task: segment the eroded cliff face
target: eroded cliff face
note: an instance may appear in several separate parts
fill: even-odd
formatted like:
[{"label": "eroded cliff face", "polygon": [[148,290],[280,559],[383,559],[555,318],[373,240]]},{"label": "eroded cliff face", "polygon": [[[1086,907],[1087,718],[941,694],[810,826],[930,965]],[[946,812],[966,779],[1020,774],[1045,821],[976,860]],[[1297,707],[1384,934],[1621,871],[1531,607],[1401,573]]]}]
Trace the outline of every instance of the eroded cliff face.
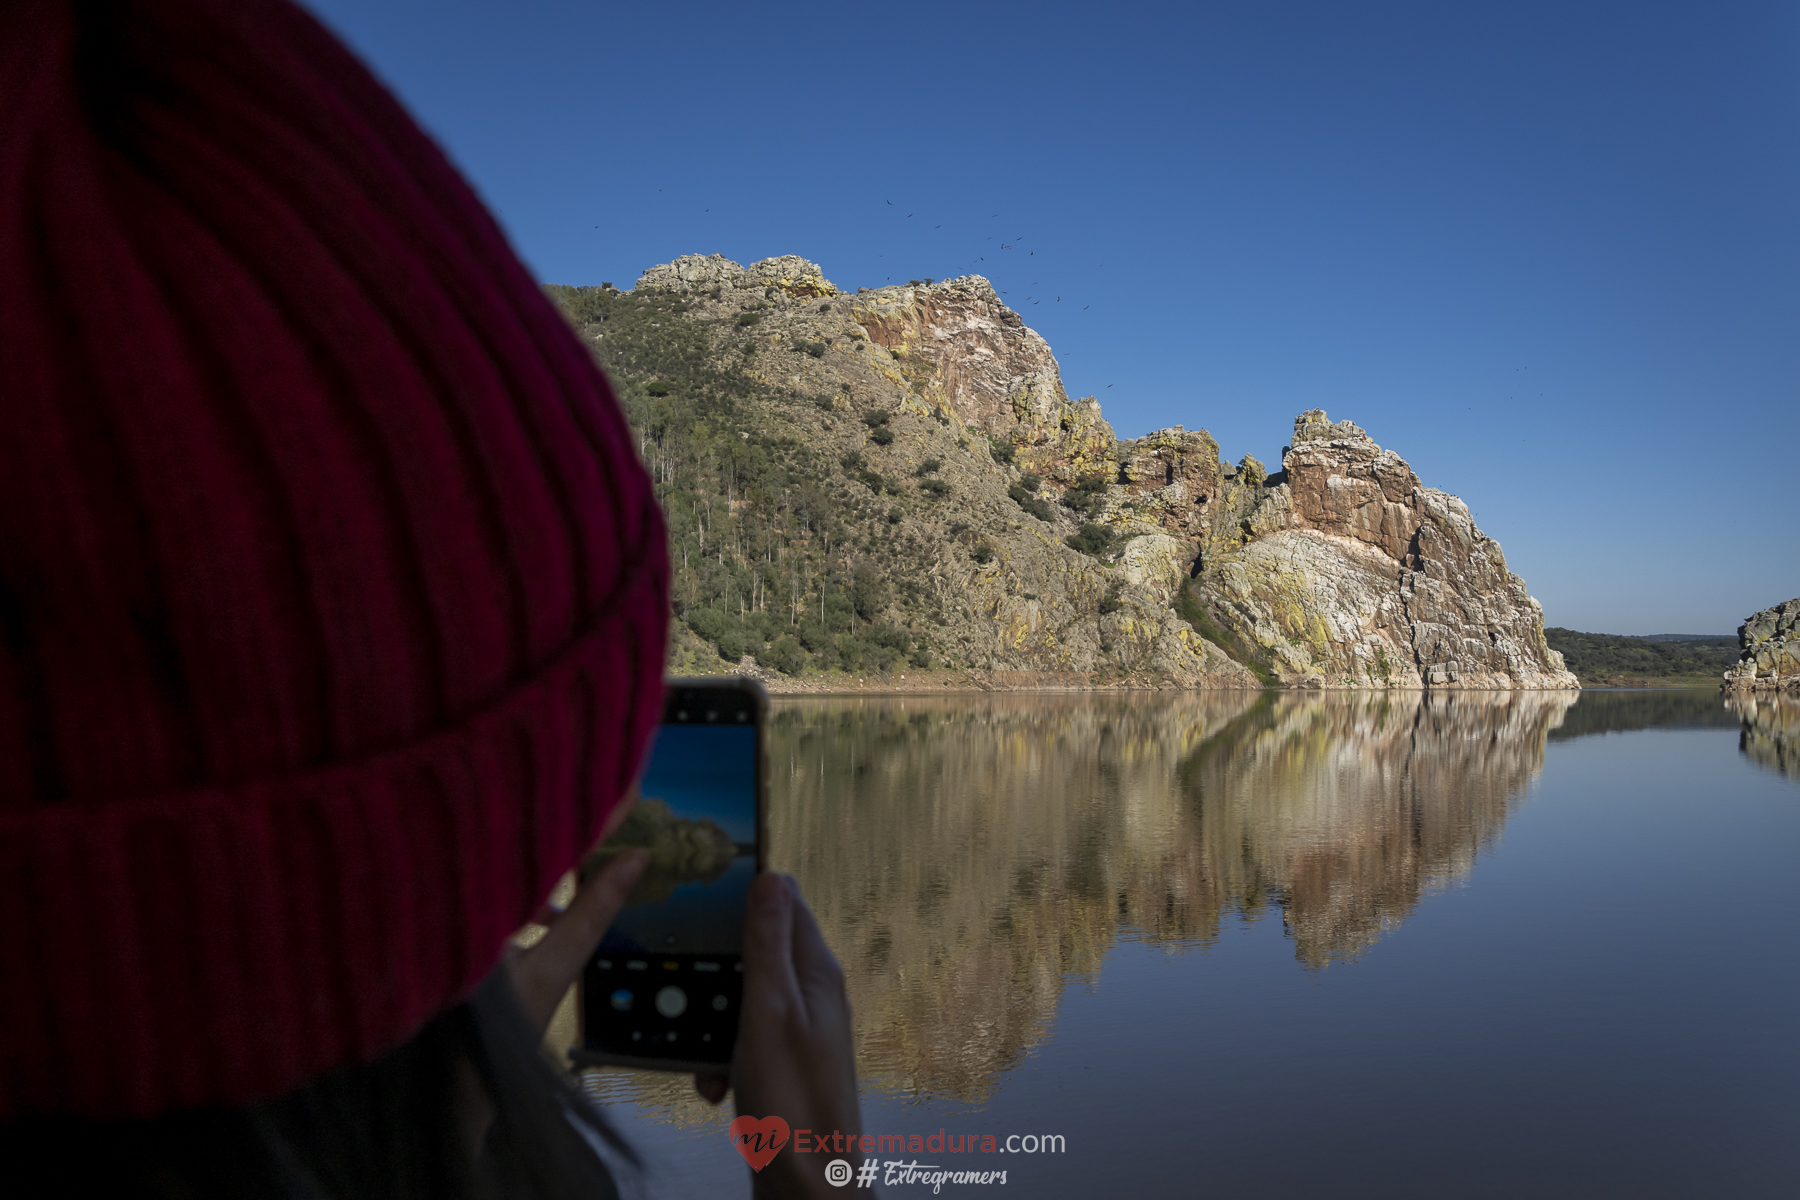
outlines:
[{"label": "eroded cliff face", "polygon": [[909,389],[935,410],[953,413],[962,423],[1014,448],[1019,468],[1068,480],[1111,469],[1115,436],[1093,397],[1070,401],[1049,345],[1000,299],[986,278],[971,276],[938,284],[878,289],[858,297],[850,311],[869,339],[892,355]]},{"label": "eroded cliff face", "polygon": [[739,439],[792,461],[737,494],[750,463],[701,441],[719,433],[709,422],[646,446],[660,481],[677,477],[684,461],[713,463],[727,526],[704,494],[687,498],[709,580],[682,554],[676,608],[690,602],[765,638],[751,653],[776,661],[774,627],[750,629],[774,596],[788,596],[789,626],[805,637],[801,614],[829,617],[822,596],[859,571],[874,571],[904,603],[859,612],[860,620],[899,626],[936,661],[972,671],[1036,675],[1039,683],[1153,682],[1212,687],[1260,686],[1259,680],[1320,687],[1576,688],[1578,682],[1544,641],[1541,609],[1458,498],[1423,484],[1400,456],[1319,409],[1300,414],[1278,473],[1247,456],[1232,466],[1206,430],[1169,429],[1119,442],[1095,398],[1070,399],[1049,346],[980,276],[843,293],[811,261],[784,255],[743,267],[721,256],[691,255],[646,271],[630,303],[605,301],[584,330],[604,362],[643,361],[642,381],[614,371],[629,404],[640,386],[663,408],[734,394],[756,396],[756,411],[732,417]]},{"label": "eroded cliff face", "polygon": [[[855,620],[903,629],[934,666],[966,670],[970,682],[1003,687],[1105,686],[1260,687],[1254,675],[1178,616],[1175,603],[1193,558],[1186,544],[1152,525],[1096,556],[1066,545],[1086,517],[1055,502],[1067,480],[1114,474],[1114,435],[1093,399],[1070,401],[1049,347],[979,277],[842,294],[812,262],[789,255],[742,266],[720,256],[691,255],[645,271],[631,300],[606,320],[578,323],[630,406],[648,386],[643,450],[660,480],[682,474],[681,456],[721,463],[734,453],[665,431],[676,424],[654,413],[733,391],[747,397],[732,425],[749,456],[773,447],[788,465],[750,484],[751,462],[714,474],[713,498],[665,497],[672,525],[692,519],[708,531],[694,549],[711,558],[706,571],[737,568],[731,611],[792,607],[775,631],[785,632],[822,607],[820,593],[865,571],[874,574],[881,597]],[[775,670],[772,645],[726,664],[689,628],[677,627],[675,670],[750,669],[778,690],[792,675]],[[675,554],[677,615],[686,619],[685,582],[702,576],[695,555]],[[1009,494],[1034,470],[1046,477],[1036,512]],[[687,371],[688,384],[668,366],[705,357],[705,371]],[[639,380],[619,367],[635,358],[656,370]]]},{"label": "eroded cliff face", "polygon": [[1268,652],[1278,675],[1287,683],[1337,687],[1576,688],[1579,683],[1544,641],[1542,611],[1520,578],[1508,571],[1500,546],[1477,528],[1465,503],[1448,493],[1424,486],[1406,462],[1349,421],[1332,423],[1321,409],[1299,415],[1281,475],[1240,522],[1244,538],[1234,547],[1216,538],[1214,554],[1202,553],[1198,590],[1222,623]]},{"label": "eroded cliff face", "polygon": [[1725,677],[1724,686],[1729,690],[1759,690],[1800,691],[1800,597],[1751,615],[1739,629],[1740,661]]}]

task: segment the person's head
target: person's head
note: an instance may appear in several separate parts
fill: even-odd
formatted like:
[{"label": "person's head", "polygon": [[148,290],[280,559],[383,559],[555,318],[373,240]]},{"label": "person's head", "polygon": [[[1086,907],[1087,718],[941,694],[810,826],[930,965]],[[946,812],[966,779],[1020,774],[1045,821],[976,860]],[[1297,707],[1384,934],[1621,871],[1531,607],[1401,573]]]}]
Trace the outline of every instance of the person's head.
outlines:
[{"label": "person's head", "polygon": [[368,1124],[372,1156],[398,1113],[431,1123],[449,1073],[471,1067],[488,1092],[507,1090],[504,1000],[474,989],[625,792],[656,719],[667,617],[665,541],[654,498],[607,383],[444,157],[338,41],[286,0],[17,0],[0,7],[0,756],[0,1122],[15,1132],[62,1122],[157,1121],[168,1132],[228,1113],[256,1146],[301,1147],[332,1111]]}]

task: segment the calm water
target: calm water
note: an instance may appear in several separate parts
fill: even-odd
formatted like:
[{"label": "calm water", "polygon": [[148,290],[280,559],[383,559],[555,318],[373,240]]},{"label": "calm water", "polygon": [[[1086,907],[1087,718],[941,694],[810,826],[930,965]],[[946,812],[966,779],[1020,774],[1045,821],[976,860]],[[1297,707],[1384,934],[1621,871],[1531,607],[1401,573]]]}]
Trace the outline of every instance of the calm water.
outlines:
[{"label": "calm water", "polygon": [[[1262,1197],[1793,1196],[1800,1181],[1800,872],[1800,710],[1766,704],[1727,709],[1717,692],[1382,696],[1225,694],[848,699],[779,702],[772,731],[774,860],[799,878],[851,980],[868,1132],[1064,1136],[1063,1154],[906,1155],[950,1167],[1006,1168],[1006,1188],[945,1185],[940,1195],[1054,1197],[1252,1194]],[[609,1071],[588,1080],[656,1169],[650,1195],[747,1195],[747,1172],[722,1132],[729,1115],[688,1097],[686,1080]]]}]

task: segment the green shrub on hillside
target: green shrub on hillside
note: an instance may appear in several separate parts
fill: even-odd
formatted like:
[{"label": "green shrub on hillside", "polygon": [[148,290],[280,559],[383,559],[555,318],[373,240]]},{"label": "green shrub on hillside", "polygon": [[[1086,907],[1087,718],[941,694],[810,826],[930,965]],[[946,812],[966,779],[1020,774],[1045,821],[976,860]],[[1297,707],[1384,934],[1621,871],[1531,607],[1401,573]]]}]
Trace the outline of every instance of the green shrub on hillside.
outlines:
[{"label": "green shrub on hillside", "polygon": [[1067,490],[1061,499],[1063,505],[1085,516],[1092,516],[1102,508],[1108,484],[1103,476],[1090,476],[1079,481]]},{"label": "green shrub on hillside", "polygon": [[1078,532],[1065,538],[1065,544],[1082,553],[1099,558],[1110,552],[1114,544],[1113,536],[1106,528],[1090,523],[1082,526]]},{"label": "green shrub on hillside", "polygon": [[1030,515],[1047,522],[1053,520],[1055,514],[1048,504],[1034,496],[1022,486],[1016,484],[1009,487],[1008,495]]},{"label": "green shrub on hillside", "polygon": [[750,311],[740,313],[736,320],[737,325],[741,327],[747,327],[752,326],[760,322],[761,316],[760,312]]},{"label": "green shrub on hillside", "polygon": [[873,621],[887,602],[888,588],[885,577],[868,564],[859,564],[854,570],[850,581],[849,594],[856,613],[865,621]]},{"label": "green shrub on hillside", "polygon": [[891,429],[884,426],[872,430],[869,440],[880,446],[887,446],[896,440],[895,435]]},{"label": "green shrub on hillside", "polygon": [[790,676],[800,674],[806,663],[808,655],[800,642],[793,634],[784,634],[776,639],[765,657],[760,655],[758,660]]}]

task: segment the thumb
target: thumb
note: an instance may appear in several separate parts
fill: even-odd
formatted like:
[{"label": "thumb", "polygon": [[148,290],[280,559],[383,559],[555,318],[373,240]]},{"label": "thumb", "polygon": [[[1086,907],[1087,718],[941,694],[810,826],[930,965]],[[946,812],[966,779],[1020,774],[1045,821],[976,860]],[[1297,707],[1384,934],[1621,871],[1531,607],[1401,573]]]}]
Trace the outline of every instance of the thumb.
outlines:
[{"label": "thumb", "polygon": [[748,892],[745,914],[743,957],[745,973],[744,1009],[772,1007],[785,1008],[799,1003],[799,988],[794,969],[792,947],[793,931],[792,894],[784,877],[766,870],[754,880]]}]

